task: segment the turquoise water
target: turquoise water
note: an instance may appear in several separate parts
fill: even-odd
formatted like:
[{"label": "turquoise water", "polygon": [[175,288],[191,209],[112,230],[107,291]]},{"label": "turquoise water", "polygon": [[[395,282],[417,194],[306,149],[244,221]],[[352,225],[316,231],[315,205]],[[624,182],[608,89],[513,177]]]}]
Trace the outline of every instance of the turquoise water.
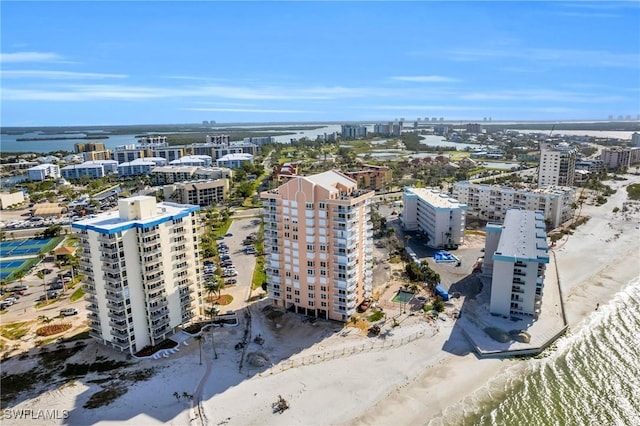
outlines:
[{"label": "turquoise water", "polygon": [[612,301],[592,314],[578,330],[559,340],[555,351],[545,358],[526,361],[512,361],[514,366],[462,403],[447,409],[443,417],[433,420],[428,424],[476,425],[640,425],[640,276],[617,294]]}]

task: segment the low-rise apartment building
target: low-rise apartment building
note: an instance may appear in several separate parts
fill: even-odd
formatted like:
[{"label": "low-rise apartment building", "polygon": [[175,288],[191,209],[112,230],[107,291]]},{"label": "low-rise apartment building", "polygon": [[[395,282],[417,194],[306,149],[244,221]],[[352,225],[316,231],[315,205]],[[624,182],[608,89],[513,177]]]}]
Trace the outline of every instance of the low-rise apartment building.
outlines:
[{"label": "low-rise apartment building", "polygon": [[217,179],[208,181],[184,182],[167,185],[163,186],[163,192],[165,200],[185,204],[198,205],[202,207],[217,205],[227,199],[229,194],[229,179]]},{"label": "low-rise apartment building", "polygon": [[545,219],[552,228],[556,228],[573,217],[574,211],[573,204],[576,199],[576,189],[569,187],[563,187],[549,186],[545,188],[529,189],[516,189],[512,187],[474,183],[467,181],[462,181],[455,184],[452,192],[453,197],[468,206],[467,214],[482,220],[502,222],[508,210],[512,208],[518,208],[526,210],[539,210],[543,212]]},{"label": "low-rise apartment building", "polygon": [[362,189],[370,189],[378,191],[385,189],[385,185],[392,183],[392,170],[388,167],[363,164],[363,170],[361,170],[343,173],[353,179],[358,183],[358,187]]},{"label": "low-rise apartment building", "polygon": [[525,315],[537,317],[540,312],[542,299],[546,266],[549,262],[548,247],[543,212],[512,209],[507,212],[503,224],[488,224],[486,228],[486,237],[483,270],[483,274],[491,278],[490,312],[505,317]]},{"label": "low-rise apartment building", "polygon": [[40,164],[27,169],[27,175],[29,180],[34,181],[43,181],[49,178],[53,179],[57,179],[61,177],[61,171],[59,166],[55,164]]},{"label": "low-rise apartment building", "polygon": [[405,187],[403,193],[403,211],[400,219],[404,230],[409,231],[418,231],[426,237],[428,247],[452,247],[463,243],[464,239],[465,215],[467,208],[465,204],[433,188],[427,188]]}]

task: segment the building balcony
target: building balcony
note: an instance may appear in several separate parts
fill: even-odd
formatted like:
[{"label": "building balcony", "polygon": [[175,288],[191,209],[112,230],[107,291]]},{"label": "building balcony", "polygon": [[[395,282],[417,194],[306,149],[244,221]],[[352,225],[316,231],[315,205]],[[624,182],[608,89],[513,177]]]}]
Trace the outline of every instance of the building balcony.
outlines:
[{"label": "building balcony", "polygon": [[168,333],[169,333],[171,329],[167,326],[163,326],[163,327],[156,329],[155,328],[151,334],[153,339],[159,339],[163,337]]},{"label": "building balcony", "polygon": [[165,315],[156,320],[153,320],[151,324],[152,328],[156,329],[163,328],[169,325],[170,321],[169,317]]},{"label": "building balcony", "polygon": [[97,304],[97,297],[93,294],[88,294],[85,298],[85,300],[93,304]]},{"label": "building balcony", "polygon": [[518,287],[512,287],[512,293],[524,294],[525,293],[524,290]]},{"label": "building balcony", "polygon": [[102,252],[100,258],[101,261],[106,262],[113,263],[111,262],[116,262],[116,263],[120,261],[120,259],[117,253],[109,254]]},{"label": "building balcony", "polygon": [[108,314],[109,318],[116,319],[114,320],[122,321],[127,318],[127,314],[125,309],[120,309],[122,310],[110,310]]},{"label": "building balcony", "polygon": [[89,326],[92,330],[101,331],[101,325],[99,320],[95,320],[93,321],[89,321]]},{"label": "building balcony", "polygon": [[152,314],[155,312],[159,311],[168,306],[168,303],[166,299],[158,301],[154,304],[149,304],[148,309],[148,311]]},{"label": "building balcony", "polygon": [[157,302],[164,300],[166,297],[166,291],[162,290],[155,293],[149,294],[148,294],[146,299],[148,304],[152,305]]},{"label": "building balcony", "polygon": [[79,265],[80,267],[86,269],[84,270],[92,271],[92,263],[89,258],[82,257],[79,261]]},{"label": "building balcony", "polygon": [[86,305],[86,309],[89,311],[94,313],[97,314],[101,311],[100,310],[97,304],[93,303],[89,303],[91,304]]},{"label": "building balcony", "polygon": [[126,308],[126,304],[122,301],[116,301],[108,300],[107,303],[107,307],[115,311],[124,311]]},{"label": "building balcony", "polygon": [[106,272],[103,276],[103,280],[107,281],[108,282],[118,282],[118,283],[122,281],[122,275],[118,274],[106,274]]},{"label": "building balcony", "polygon": [[117,330],[126,332],[127,331],[129,327],[126,321],[117,321],[112,319],[109,323],[110,327]]},{"label": "building balcony", "polygon": [[121,349],[125,350],[131,346],[131,343],[128,337],[127,338],[118,336],[114,336],[114,338],[112,342],[111,343],[116,346],[121,348]]},{"label": "building balcony", "polygon": [[168,314],[168,310],[166,309],[160,309],[158,310],[152,311],[149,313],[149,317],[153,320],[159,318]]},{"label": "building balcony", "polygon": [[191,311],[185,311],[187,312],[182,312],[182,323],[184,323],[189,321],[196,315]]},{"label": "building balcony", "polygon": [[195,302],[195,298],[191,296],[184,296],[180,298],[180,302],[181,306],[184,306],[189,305],[194,302]]},{"label": "building balcony", "polygon": [[89,336],[95,339],[99,340],[103,340],[102,334],[100,330],[95,330],[91,329],[89,332]]},{"label": "building balcony", "polygon": [[124,295],[120,292],[107,292],[105,296],[105,297],[108,301],[117,303],[120,302],[124,302]]},{"label": "building balcony", "polygon": [[110,334],[113,336],[117,338],[126,339],[128,340],[129,335],[127,330],[119,330],[112,328],[111,327]]},{"label": "building balcony", "polygon": [[267,281],[272,284],[279,284],[281,283],[281,279],[279,275],[276,275],[267,273]]},{"label": "building balcony", "polygon": [[184,286],[186,287],[181,287],[179,290],[179,294],[180,296],[191,295],[195,293],[195,291],[192,287],[188,287]]},{"label": "building balcony", "polygon": [[120,283],[110,282],[106,282],[104,286],[106,288],[105,289],[116,292],[121,292],[123,289],[123,285]]}]

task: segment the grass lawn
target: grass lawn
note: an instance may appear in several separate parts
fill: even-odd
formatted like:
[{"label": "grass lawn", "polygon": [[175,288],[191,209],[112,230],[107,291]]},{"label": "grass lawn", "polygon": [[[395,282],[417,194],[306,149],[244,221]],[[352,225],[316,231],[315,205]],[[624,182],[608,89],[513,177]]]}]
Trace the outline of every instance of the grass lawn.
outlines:
[{"label": "grass lawn", "polygon": [[70,297],[70,302],[74,302],[81,299],[84,295],[84,292],[82,288],[79,288],[75,290]]},{"label": "grass lawn", "polygon": [[25,322],[18,322],[5,325],[0,327],[0,335],[8,339],[14,340],[18,340],[25,336],[29,332],[31,321]]}]

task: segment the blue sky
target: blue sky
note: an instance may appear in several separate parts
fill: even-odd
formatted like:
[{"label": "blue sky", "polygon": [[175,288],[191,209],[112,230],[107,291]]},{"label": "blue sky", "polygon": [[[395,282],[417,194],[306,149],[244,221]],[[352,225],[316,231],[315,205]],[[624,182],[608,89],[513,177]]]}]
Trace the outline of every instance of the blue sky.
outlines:
[{"label": "blue sky", "polygon": [[640,8],[637,2],[239,2],[1,2],[1,117],[3,126],[194,123],[208,120],[223,122],[392,120],[396,118],[443,117],[447,119],[540,120],[605,119],[610,115],[640,114]]}]

